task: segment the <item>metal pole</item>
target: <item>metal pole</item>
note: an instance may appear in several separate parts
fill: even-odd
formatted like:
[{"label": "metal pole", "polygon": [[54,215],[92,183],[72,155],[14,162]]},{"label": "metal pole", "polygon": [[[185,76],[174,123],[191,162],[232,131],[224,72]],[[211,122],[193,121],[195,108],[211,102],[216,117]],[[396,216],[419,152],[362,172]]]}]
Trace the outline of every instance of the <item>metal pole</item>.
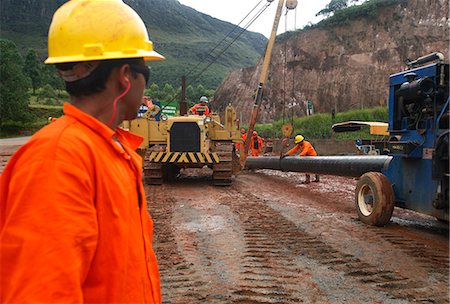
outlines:
[{"label": "metal pole", "polygon": [[187,110],[186,95],[186,76],[182,76],[181,83],[181,90],[180,103],[180,107],[179,112],[180,110],[180,115],[182,116],[187,114]]}]

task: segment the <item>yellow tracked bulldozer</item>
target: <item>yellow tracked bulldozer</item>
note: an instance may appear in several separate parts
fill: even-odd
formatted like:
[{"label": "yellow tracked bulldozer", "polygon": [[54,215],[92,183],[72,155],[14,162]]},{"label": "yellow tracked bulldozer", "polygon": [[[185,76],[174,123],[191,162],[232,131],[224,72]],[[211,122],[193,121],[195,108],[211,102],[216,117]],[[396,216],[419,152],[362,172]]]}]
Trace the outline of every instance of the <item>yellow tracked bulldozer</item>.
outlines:
[{"label": "yellow tracked bulldozer", "polygon": [[204,115],[181,115],[172,117],[162,114],[157,122],[154,117],[155,113],[154,109],[149,109],[143,116],[131,121],[124,122],[123,127],[145,138],[138,151],[144,159],[143,169],[144,183],[156,185],[175,179],[182,168],[202,168],[206,166],[212,169],[212,177],[214,185],[223,186],[231,186],[233,174],[241,169],[235,149],[235,143],[242,142],[236,120],[236,112],[230,104],[225,111],[225,119],[223,125],[218,114]]}]

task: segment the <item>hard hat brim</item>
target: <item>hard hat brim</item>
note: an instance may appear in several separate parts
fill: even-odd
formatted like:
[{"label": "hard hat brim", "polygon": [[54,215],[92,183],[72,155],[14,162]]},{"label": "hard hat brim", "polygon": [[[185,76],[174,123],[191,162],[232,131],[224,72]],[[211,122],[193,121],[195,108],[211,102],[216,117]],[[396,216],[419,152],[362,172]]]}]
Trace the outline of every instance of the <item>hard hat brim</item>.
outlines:
[{"label": "hard hat brim", "polygon": [[[72,56],[65,56],[51,57],[47,58],[44,62],[46,64],[52,64],[74,62],[93,61],[100,60],[121,59],[142,58],[146,61],[165,60],[166,58],[162,55],[155,51],[148,51],[144,52],[140,51],[142,52],[137,52],[133,54],[125,54],[121,52],[105,54],[100,55],[96,56],[82,56],[78,55]],[[107,57],[107,59],[104,58]]]}]

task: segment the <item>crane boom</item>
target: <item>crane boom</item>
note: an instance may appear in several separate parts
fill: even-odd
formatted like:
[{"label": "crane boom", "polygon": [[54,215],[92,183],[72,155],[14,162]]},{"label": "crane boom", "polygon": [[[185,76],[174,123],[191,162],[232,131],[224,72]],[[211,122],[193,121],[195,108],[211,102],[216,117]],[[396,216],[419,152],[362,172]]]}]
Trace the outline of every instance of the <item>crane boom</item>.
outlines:
[{"label": "crane boom", "polygon": [[275,42],[277,29],[281,18],[282,10],[284,4],[286,0],[279,0],[277,9],[271,33],[266,50],[261,73],[260,80],[255,98],[255,103],[254,103],[247,132],[247,136],[244,145],[244,151],[240,157],[241,166],[244,167],[248,152],[252,134],[256,123],[259,112],[263,94],[264,84],[266,81],[273,48]]}]

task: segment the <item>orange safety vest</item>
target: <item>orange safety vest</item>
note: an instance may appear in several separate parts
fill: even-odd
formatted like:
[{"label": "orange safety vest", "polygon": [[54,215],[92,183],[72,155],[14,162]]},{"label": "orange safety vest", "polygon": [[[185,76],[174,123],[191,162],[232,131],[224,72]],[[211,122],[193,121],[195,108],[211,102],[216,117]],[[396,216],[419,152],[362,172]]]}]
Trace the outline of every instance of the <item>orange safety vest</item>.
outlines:
[{"label": "orange safety vest", "polygon": [[156,258],[152,246],[153,223],[148,213],[142,178],[142,159],[134,150],[142,143],[142,138],[121,129],[114,131],[72,105],[64,104],[65,115],[42,129],[14,154],[6,166],[0,180],[0,303],[15,303],[161,303],[160,280]]},{"label": "orange safety vest", "polygon": [[259,156],[259,154],[262,150],[263,146],[262,138],[259,136],[257,136],[257,142],[256,140],[257,146],[256,148],[255,145],[255,137],[252,136],[251,139],[250,143],[250,147],[252,152],[252,156]]},{"label": "orange safety vest", "polygon": [[209,107],[205,105],[203,105],[199,103],[197,104],[194,105],[194,106],[190,108],[190,111],[194,113],[195,115],[199,115],[199,112],[197,112],[197,107],[205,107],[205,113],[204,111],[203,115],[207,115],[208,116],[210,114]]},{"label": "orange safety vest", "polygon": [[[244,147],[245,141],[247,137],[247,133],[245,133],[241,136],[242,142],[243,147]],[[239,150],[241,146],[241,143],[236,143],[235,146],[237,150]]]},{"label": "orange safety vest", "polygon": [[311,143],[305,140],[303,141],[303,145],[301,148],[299,144],[297,144],[291,149],[286,153],[289,155],[296,153],[299,150],[301,150],[299,156],[317,156],[317,154],[314,148]]}]

